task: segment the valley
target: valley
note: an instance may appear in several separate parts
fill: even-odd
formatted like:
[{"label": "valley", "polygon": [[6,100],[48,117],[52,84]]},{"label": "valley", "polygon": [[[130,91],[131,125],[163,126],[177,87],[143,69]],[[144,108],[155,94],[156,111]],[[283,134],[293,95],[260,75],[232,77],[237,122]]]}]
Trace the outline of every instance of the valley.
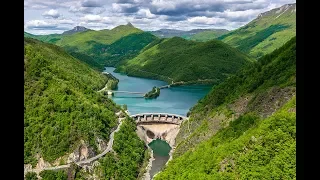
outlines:
[{"label": "valley", "polygon": [[[52,180],[56,179],[93,180],[107,179],[120,180],[127,180],[221,179],[296,179],[296,3],[283,5],[260,14],[254,19],[243,26],[230,31],[222,28],[216,28],[184,30],[175,29],[143,30],[136,27],[130,22],[107,29],[96,30],[78,25],[59,34],[35,35],[24,31],[24,175],[26,180]],[[108,18],[98,18],[98,15],[87,16],[91,22],[107,22]],[[188,18],[189,23],[198,18]],[[202,21],[207,18],[197,17]]]}]

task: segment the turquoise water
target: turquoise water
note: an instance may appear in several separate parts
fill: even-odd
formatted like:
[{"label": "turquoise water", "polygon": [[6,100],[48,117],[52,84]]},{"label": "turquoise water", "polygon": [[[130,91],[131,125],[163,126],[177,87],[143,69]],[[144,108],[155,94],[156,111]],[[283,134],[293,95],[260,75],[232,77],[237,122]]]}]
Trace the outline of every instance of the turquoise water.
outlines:
[{"label": "turquoise water", "polygon": [[[205,96],[211,88],[211,86],[205,85],[192,85],[188,86],[183,86],[167,88],[160,91],[160,96],[155,99],[148,99],[142,98],[142,95],[121,93],[115,93],[112,98],[116,103],[121,105],[126,104],[130,114],[144,113],[148,112],[169,113],[177,114],[185,116],[191,107],[196,104],[198,100]],[[167,83],[163,81],[147,79],[144,78],[130,77],[123,74],[112,72],[116,68],[110,67],[106,67],[105,71],[110,73],[118,79],[120,80],[118,86],[117,90],[122,91],[141,92],[145,93],[149,91],[155,86],[160,86],[167,85]]]},{"label": "turquoise water", "polygon": [[153,178],[153,177],[157,172],[161,171],[162,167],[165,165],[169,158],[169,153],[171,149],[170,145],[167,142],[160,139],[156,139],[149,143],[148,145],[153,151],[153,156],[155,159],[152,163],[152,167],[149,173],[150,173],[150,177]]},{"label": "turquoise water", "polygon": [[158,155],[161,156],[168,156],[171,149],[171,148],[167,142],[160,139],[155,139],[157,140],[154,140],[147,145],[152,149],[153,149],[153,153]]},{"label": "turquoise water", "polygon": [[[186,86],[183,86],[167,88],[160,90],[160,96],[155,99],[146,99],[142,97],[144,95],[121,93],[115,93],[111,97],[115,103],[121,105],[126,104],[128,110],[131,115],[141,113],[151,112],[154,113],[169,113],[181,115],[186,116],[190,108],[196,104],[198,100],[205,96],[211,88],[211,86],[205,85],[190,85]],[[110,73],[118,79],[119,79],[118,87],[117,91],[143,92],[144,93],[149,92],[154,86],[158,87],[160,86],[167,85],[167,83],[163,81],[147,79],[144,78],[130,77],[123,74],[113,72],[115,68],[110,67],[106,67],[105,71]],[[159,139],[157,139],[148,144],[153,151],[155,160],[152,163],[152,167],[149,173],[150,173],[151,178],[157,173],[159,172],[169,159],[169,152],[172,148],[166,142]]]}]

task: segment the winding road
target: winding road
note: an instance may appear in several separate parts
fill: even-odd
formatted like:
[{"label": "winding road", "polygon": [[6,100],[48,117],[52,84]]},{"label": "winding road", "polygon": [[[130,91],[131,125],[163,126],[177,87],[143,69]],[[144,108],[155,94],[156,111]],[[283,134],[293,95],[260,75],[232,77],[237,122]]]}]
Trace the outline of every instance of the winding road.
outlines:
[{"label": "winding road", "polygon": [[[118,118],[119,124],[116,129],[116,130],[111,133],[109,137],[110,140],[108,141],[107,148],[101,153],[91,158],[76,162],[74,163],[76,164],[79,166],[80,166],[84,165],[89,164],[94,161],[95,161],[103,156],[107,153],[111,151],[112,149],[114,138],[114,133],[119,131],[122,123],[122,120],[126,118],[119,118],[121,117]],[[30,172],[34,172],[38,174],[42,171],[45,170],[57,170],[69,168],[71,165],[72,164],[68,164],[64,165],[56,166],[52,167],[48,167],[40,169],[25,169],[24,173],[26,176],[26,173]]]}]

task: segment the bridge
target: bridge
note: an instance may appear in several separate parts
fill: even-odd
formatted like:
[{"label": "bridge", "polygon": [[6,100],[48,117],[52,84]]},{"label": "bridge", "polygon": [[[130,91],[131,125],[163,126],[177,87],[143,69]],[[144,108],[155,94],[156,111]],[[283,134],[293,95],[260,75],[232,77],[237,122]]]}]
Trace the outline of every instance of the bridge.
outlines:
[{"label": "bridge", "polygon": [[175,114],[161,113],[143,113],[139,114],[131,115],[131,119],[132,117],[136,122],[137,125],[144,124],[151,124],[158,123],[173,124],[180,125],[183,121],[183,120],[187,119],[187,117]]},{"label": "bridge", "polygon": [[135,94],[142,94],[143,95],[147,93],[142,92],[138,92],[124,91],[116,91],[108,90],[108,92],[117,93],[122,93]]}]

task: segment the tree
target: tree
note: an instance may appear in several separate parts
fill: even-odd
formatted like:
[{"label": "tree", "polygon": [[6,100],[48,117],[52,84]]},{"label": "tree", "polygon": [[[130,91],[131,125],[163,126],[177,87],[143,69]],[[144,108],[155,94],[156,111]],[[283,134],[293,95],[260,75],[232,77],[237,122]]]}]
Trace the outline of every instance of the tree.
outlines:
[{"label": "tree", "polygon": [[127,105],[125,103],[123,106],[124,111],[125,110],[127,110]]},{"label": "tree", "polygon": [[37,175],[35,172],[28,172],[25,177],[26,179],[27,180],[38,180]]}]

